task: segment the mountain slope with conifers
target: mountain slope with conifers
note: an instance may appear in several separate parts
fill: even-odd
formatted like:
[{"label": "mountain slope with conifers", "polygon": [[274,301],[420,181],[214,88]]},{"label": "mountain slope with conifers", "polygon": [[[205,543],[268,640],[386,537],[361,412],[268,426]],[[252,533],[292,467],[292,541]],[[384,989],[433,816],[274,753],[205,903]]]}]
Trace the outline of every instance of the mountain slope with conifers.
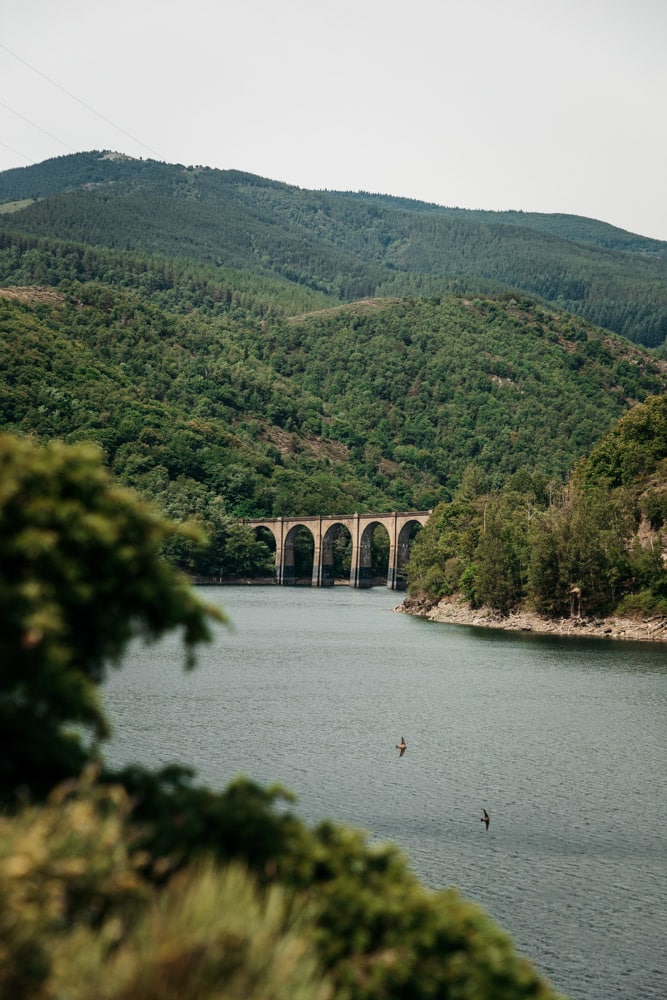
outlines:
[{"label": "mountain slope with conifers", "polygon": [[273,276],[341,302],[367,297],[442,294],[451,291],[490,293],[509,289],[535,296],[644,345],[662,348],[667,337],[667,244],[625,232],[598,221],[560,214],[475,211],[449,208],[398,197],[357,192],[312,191],[238,171],[176,165],[97,152],[60,157],[38,165],[0,173],[0,238],[7,239],[20,233],[192,261],[209,268],[234,267],[255,275]]},{"label": "mountain slope with conifers", "polygon": [[[178,522],[193,518],[207,527],[209,542],[205,551],[181,547],[168,552],[175,561],[200,575],[266,574],[268,554],[237,524],[242,517],[433,508],[456,501],[462,489],[484,494],[523,489],[527,475],[540,495],[560,489],[574,466],[627,411],[667,388],[667,362],[645,348],[544,299],[584,295],[589,305],[635,318],[648,309],[640,338],[651,342],[664,291],[662,247],[591,220],[517,213],[473,213],[385,196],[306,191],[244,173],[170,165],[90,152],[0,174],[0,340],[0,427],[23,434],[97,442],[116,479],[137,489]],[[530,271],[541,294],[527,295],[520,286]],[[521,593],[527,569],[523,562],[513,589]],[[515,598],[505,591],[492,597],[502,607]],[[593,296],[592,272],[605,278]],[[504,579],[490,563],[489,580]]]}]

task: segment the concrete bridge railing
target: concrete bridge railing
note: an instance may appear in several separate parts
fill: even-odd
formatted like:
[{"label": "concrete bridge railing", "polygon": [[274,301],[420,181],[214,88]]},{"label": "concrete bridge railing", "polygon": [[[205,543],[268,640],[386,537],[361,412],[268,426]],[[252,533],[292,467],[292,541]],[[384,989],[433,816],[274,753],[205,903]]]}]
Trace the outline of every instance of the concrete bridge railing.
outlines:
[{"label": "concrete bridge railing", "polygon": [[294,542],[298,529],[304,528],[312,534],[314,545],[312,586],[330,586],[334,584],[333,541],[339,527],[347,529],[352,541],[350,587],[365,588],[372,586],[371,549],[372,536],[378,524],[386,528],[389,538],[389,557],[387,587],[394,590],[403,588],[405,584],[402,570],[407,560],[411,535],[416,524],[423,526],[433,511],[414,511],[377,514],[358,514],[339,516],[311,516],[305,517],[244,519],[243,523],[250,527],[267,529],[273,535],[276,544],[275,567],[276,582],[282,585],[292,585],[296,583],[294,552]]}]

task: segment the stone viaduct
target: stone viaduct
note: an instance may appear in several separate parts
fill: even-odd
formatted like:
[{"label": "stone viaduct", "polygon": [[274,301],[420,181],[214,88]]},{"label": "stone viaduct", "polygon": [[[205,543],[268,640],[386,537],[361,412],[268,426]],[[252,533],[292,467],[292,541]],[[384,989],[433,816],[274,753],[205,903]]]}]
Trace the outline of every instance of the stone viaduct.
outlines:
[{"label": "stone viaduct", "polygon": [[294,541],[298,529],[305,528],[311,533],[314,542],[312,587],[332,586],[334,582],[333,540],[340,526],[348,530],[352,544],[350,578],[350,587],[367,588],[372,585],[371,544],[372,535],[378,525],[386,529],[389,539],[389,558],[387,578],[387,587],[395,590],[404,588],[405,582],[402,571],[408,556],[410,539],[415,525],[425,525],[432,511],[414,511],[405,513],[361,514],[338,516],[314,516],[267,519],[244,519],[243,524],[255,528],[265,528],[273,535],[276,544],[275,565],[275,581],[282,586],[296,584],[294,553]]}]

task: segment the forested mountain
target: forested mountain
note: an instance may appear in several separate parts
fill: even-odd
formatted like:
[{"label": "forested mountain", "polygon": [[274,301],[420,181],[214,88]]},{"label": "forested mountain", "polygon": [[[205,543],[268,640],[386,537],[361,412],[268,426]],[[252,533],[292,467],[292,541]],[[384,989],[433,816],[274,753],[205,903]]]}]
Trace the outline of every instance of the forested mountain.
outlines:
[{"label": "forested mountain", "polygon": [[465,475],[482,477],[489,488],[501,488],[522,472],[539,470],[547,480],[561,481],[575,463],[634,402],[667,388],[667,364],[625,341],[526,299],[449,297],[412,300],[374,300],[293,317],[255,312],[252,300],[211,311],[166,312],[149,297],[100,282],[61,281],[59,288],[5,289],[0,296],[0,427],[15,432],[98,442],[116,478],[145,494],[176,520],[200,519],[215,537],[239,517],[428,508],[452,497]]},{"label": "forested mountain", "polygon": [[397,197],[357,192],[310,191],[237,171],[175,165],[95,152],[59,157],[36,166],[0,172],[0,234],[20,233],[191,261],[216,271],[220,267],[241,269],[247,274],[279,277],[296,286],[313,289],[340,303],[365,297],[443,294],[452,291],[482,294],[507,290],[531,294],[648,347],[663,347],[667,336],[667,244],[631,234],[594,220],[564,215],[474,211],[448,208]]},{"label": "forested mountain", "polygon": [[[174,558],[201,573],[233,569],[229,540],[239,517],[431,508],[453,499],[465,480],[489,491],[509,488],[529,472],[561,484],[577,461],[636,403],[667,389],[667,361],[628,340],[487,276],[521,261],[555,283],[584,281],[577,269],[584,257],[614,279],[614,297],[598,301],[616,309],[638,273],[657,281],[666,265],[660,246],[587,220],[452,210],[391,197],[306,191],[236,172],[194,169],[90,153],[0,174],[0,194],[9,210],[0,217],[0,427],[17,433],[97,442],[116,478],[154,500],[169,517],[202,521],[212,540],[206,553],[172,552]],[[653,310],[655,303],[640,281],[638,308]],[[602,245],[616,238],[624,249],[609,250]]]}]

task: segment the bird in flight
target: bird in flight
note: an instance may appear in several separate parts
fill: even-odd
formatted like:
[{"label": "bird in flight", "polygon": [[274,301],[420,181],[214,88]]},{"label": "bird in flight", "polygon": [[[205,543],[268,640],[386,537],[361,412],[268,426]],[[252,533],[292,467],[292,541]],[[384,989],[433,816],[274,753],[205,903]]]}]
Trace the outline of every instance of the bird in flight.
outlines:
[{"label": "bird in flight", "polygon": [[404,737],[402,735],[400,744],[396,744],[396,748],[400,750],[399,757],[403,756],[407,747]]},{"label": "bird in flight", "polygon": [[486,830],[488,830],[490,818],[488,812],[483,807],[483,816],[480,820],[480,821],[485,823]]}]

